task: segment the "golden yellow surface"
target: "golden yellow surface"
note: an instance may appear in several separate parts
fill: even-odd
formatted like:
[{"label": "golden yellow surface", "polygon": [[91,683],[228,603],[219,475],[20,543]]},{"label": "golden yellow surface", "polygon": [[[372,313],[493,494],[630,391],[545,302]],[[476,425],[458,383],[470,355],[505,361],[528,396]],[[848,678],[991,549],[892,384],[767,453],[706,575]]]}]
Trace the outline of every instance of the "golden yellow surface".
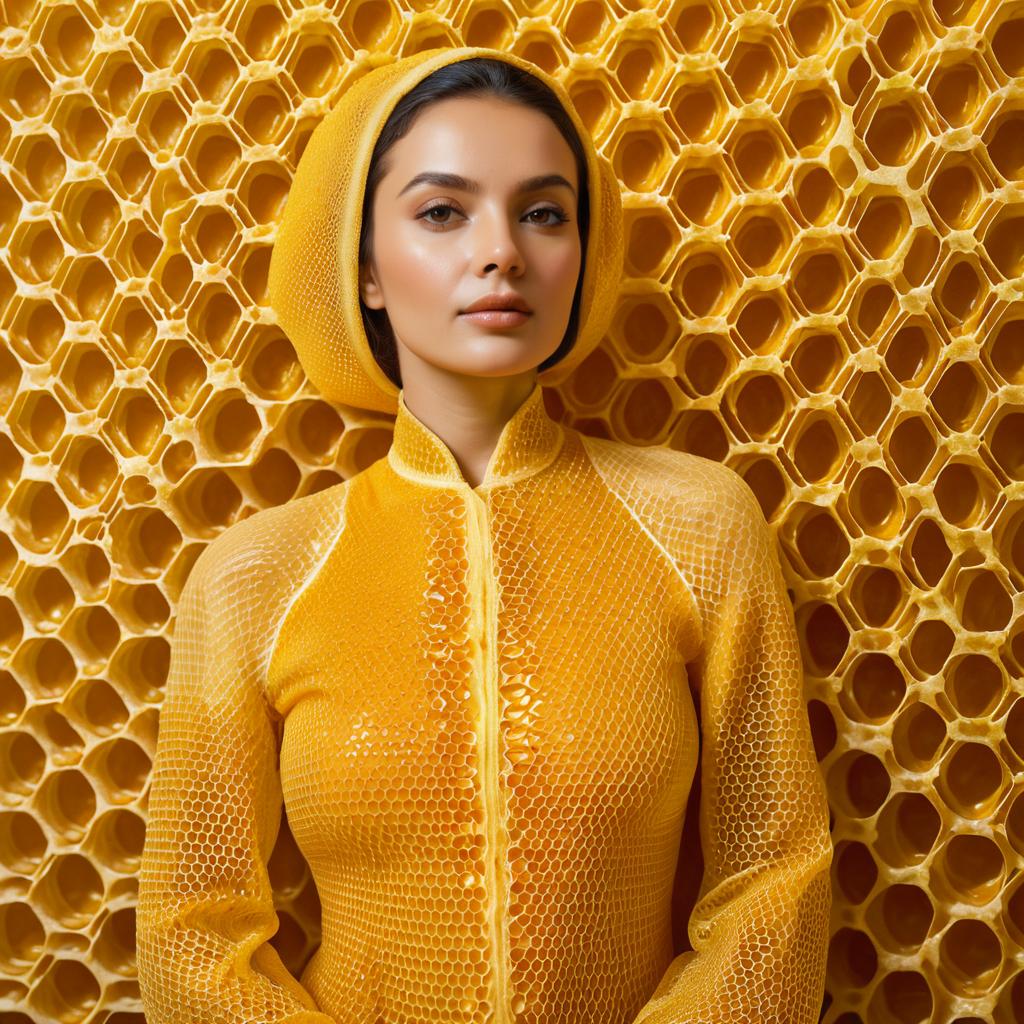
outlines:
[{"label": "golden yellow surface", "polygon": [[[305,1000],[288,977],[330,985],[316,946],[346,899],[367,904],[333,949],[351,956],[376,926],[390,928],[391,984],[364,990],[430,1001],[431,990],[414,984],[446,961],[443,999],[482,976],[487,950],[473,944],[498,877],[493,856],[450,906],[416,903],[455,861],[479,850],[468,837],[429,831],[495,793],[465,787],[430,805],[404,789],[348,786],[374,763],[442,794],[436,768],[496,767],[495,731],[420,747],[456,718],[450,701],[413,718],[376,697],[397,680],[374,666],[416,648],[398,630],[435,628],[466,640],[447,663],[420,662],[433,695],[501,648],[478,648],[484,604],[422,601],[423,618],[357,634],[365,654],[346,729],[315,721],[315,690],[301,704],[317,756],[348,750],[321,770],[347,782],[325,815],[305,775],[292,778],[288,798],[320,812],[277,824],[272,785],[243,795],[271,749],[250,685],[264,655],[278,682],[300,676],[304,631],[343,638],[353,621],[293,614],[322,587],[354,595],[356,580],[330,575],[355,548],[332,516],[388,472],[391,420],[320,401],[267,302],[269,253],[297,162],[314,128],[373,56],[473,43],[512,50],[560,78],[623,189],[626,268],[607,335],[547,400],[563,441],[550,468],[585,455],[596,520],[623,526],[572,578],[580,593],[634,555],[630,584],[658,598],[596,593],[586,622],[542,621],[588,639],[582,657],[615,657],[630,636],[641,689],[631,704],[598,673],[561,693],[566,704],[525,716],[525,748],[567,792],[557,832],[531,850],[587,858],[526,864],[516,905],[545,941],[520,958],[525,1000],[563,985],[583,999],[553,1019],[582,1021],[599,977],[627,1004],[666,967],[667,819],[642,836],[650,857],[630,870],[608,852],[658,806],[684,797],[689,771],[663,776],[671,738],[694,754],[665,694],[666,664],[690,591],[711,621],[687,543],[722,541],[721,530],[675,532],[671,487],[702,479],[725,490],[713,509],[779,549],[804,669],[803,695],[835,822],[825,1021],[1024,1021],[1020,858],[1024,852],[1024,666],[1022,512],[1024,8],[1013,2],[715,4],[485,6],[101,3],[7,3],[0,11],[0,380],[4,381],[3,668],[0,672],[0,975],[0,1009],[10,1021],[140,1021],[135,895],[146,820],[185,797],[220,799],[152,849],[196,852],[174,891],[190,911],[158,979],[173,1009],[173,993],[284,1010]],[[787,1013],[807,1011],[776,943],[730,961],[766,908],[782,938],[796,934],[793,902],[756,903],[775,879],[764,872],[746,889],[719,887],[692,918],[673,917],[674,953],[689,921],[711,955],[679,963],[678,992],[648,1003],[646,1021],[681,1021],[670,1000],[703,1000],[718,1013],[753,996],[730,979],[761,977]],[[487,537],[470,505],[434,500],[395,469],[390,496],[417,494],[423,518],[454,538],[435,560],[369,562],[355,617],[382,613],[394,579],[419,567],[454,588]],[[245,877],[218,953],[241,969],[208,988],[175,988],[174,979],[205,969],[200,893]],[[182,733],[198,705],[171,702],[210,653],[235,668],[204,696],[231,727]],[[494,548],[490,594],[511,564],[536,585],[540,554],[517,529]],[[169,752],[188,737],[188,786],[148,789],[159,729]],[[403,728],[367,747],[353,724],[388,711]],[[642,917],[649,942],[618,949],[614,977],[599,965]],[[565,913],[595,900],[581,957],[561,946],[587,918]],[[581,725],[560,762],[542,725]],[[323,903],[302,854],[343,883]],[[258,542],[305,508],[292,544]],[[188,627],[232,594],[212,633]],[[540,498],[541,471],[522,480],[523,511]],[[516,591],[508,621],[545,612]],[[711,845],[734,868],[757,846]],[[425,958],[411,938],[458,936]],[[316,843],[335,835],[363,873]],[[756,571],[737,548],[718,554],[739,573]],[[778,611],[777,580],[749,591]],[[411,552],[431,533],[385,535]],[[432,448],[406,417],[411,454]],[[692,826],[682,836],[686,865],[698,856]],[[486,636],[517,647],[496,616]],[[538,678],[505,700],[539,699]],[[204,856],[215,820],[222,861]],[[250,747],[230,746],[242,725],[255,731]],[[527,461],[544,439],[506,449]],[[740,475],[769,523],[761,531]],[[519,810],[544,793],[523,783]],[[620,715],[596,735],[594,714]],[[282,634],[257,633],[257,612]],[[247,585],[228,592],[224,567]],[[523,738],[504,717],[502,739]],[[183,1019],[219,1019],[193,1007]]]}]

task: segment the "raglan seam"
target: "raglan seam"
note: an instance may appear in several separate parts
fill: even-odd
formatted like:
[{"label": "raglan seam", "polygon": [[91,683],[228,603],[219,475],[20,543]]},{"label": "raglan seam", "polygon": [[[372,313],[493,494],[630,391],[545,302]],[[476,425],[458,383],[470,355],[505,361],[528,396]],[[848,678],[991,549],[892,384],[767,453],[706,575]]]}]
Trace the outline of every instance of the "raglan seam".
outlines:
[{"label": "raglan seam", "polygon": [[626,500],[610,483],[595,463],[588,443],[590,439],[587,435],[579,434],[591,465],[609,494],[613,495],[660,552],[671,568],[681,581],[689,594],[693,607],[698,634],[697,655],[703,650],[705,639],[705,626],[700,606],[694,588],[675,559]]},{"label": "raglan seam", "polygon": [[312,567],[301,584],[297,586],[281,612],[260,673],[263,695],[269,707],[268,685],[270,677],[270,671],[285,624],[289,618],[299,598],[318,576],[326,563],[336,549],[343,535],[347,521],[347,513],[351,489],[351,481],[347,481],[344,486],[338,514],[339,522],[335,535],[325,546],[325,551]]}]

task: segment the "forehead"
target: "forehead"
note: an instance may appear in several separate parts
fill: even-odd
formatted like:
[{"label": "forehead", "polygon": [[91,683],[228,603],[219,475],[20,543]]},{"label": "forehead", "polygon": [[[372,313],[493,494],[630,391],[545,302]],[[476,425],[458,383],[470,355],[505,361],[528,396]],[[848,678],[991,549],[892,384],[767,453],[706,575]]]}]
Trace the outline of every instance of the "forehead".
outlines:
[{"label": "forehead", "polygon": [[408,177],[425,169],[457,173],[479,181],[484,189],[505,189],[532,175],[554,172],[562,173],[576,188],[576,165],[573,152],[557,127],[546,114],[522,104],[491,96],[459,97],[443,99],[422,110],[407,134],[391,147],[390,174],[403,179],[396,186],[401,189]]}]

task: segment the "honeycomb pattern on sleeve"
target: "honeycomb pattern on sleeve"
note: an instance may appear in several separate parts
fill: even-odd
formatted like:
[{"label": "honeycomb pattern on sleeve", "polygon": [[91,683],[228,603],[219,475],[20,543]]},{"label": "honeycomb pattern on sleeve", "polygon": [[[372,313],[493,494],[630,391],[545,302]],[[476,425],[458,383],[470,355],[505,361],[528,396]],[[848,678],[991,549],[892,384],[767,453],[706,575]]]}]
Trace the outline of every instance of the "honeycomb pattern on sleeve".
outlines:
[{"label": "honeycomb pattern on sleeve", "polygon": [[[400,403],[390,453],[345,483],[235,525],[203,553],[182,595],[152,788],[139,917],[139,971],[149,1023],[275,1021],[651,1024],[811,1024],[821,1004],[830,899],[828,810],[807,724],[796,636],[776,553],[755,498],[735,472],[700,457],[588,438],[550,419],[538,384],[504,427],[481,486],[470,488],[447,446]],[[265,863],[276,834],[282,803],[322,900],[322,943],[298,979],[288,974],[268,941],[277,929]],[[702,772],[701,838],[706,874],[688,930],[694,950],[674,949],[671,904],[685,809],[697,768]]]},{"label": "honeycomb pattern on sleeve", "polygon": [[330,1024],[266,940],[278,929],[266,864],[278,833],[282,806],[278,765],[278,717],[265,701],[261,682],[274,630],[296,585],[301,582],[340,523],[336,506],[324,498],[341,500],[343,486],[262,512],[228,529],[206,548],[193,567],[178,604],[172,662],[161,710],[159,738],[150,787],[148,817],[137,912],[137,959],[140,990],[149,1023],[288,1021],[292,1024]]}]

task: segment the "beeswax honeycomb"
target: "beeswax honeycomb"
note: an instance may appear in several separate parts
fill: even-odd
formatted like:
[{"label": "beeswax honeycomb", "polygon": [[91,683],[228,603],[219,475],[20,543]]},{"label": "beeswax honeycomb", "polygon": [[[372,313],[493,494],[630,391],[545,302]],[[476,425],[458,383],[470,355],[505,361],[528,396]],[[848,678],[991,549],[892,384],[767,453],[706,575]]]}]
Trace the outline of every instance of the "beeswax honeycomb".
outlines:
[{"label": "beeswax honeycomb", "polygon": [[[676,448],[728,463],[749,482],[780,544],[804,657],[810,718],[834,816],[833,922],[822,1019],[833,1024],[1024,1022],[1024,597],[1024,3],[991,0],[582,2],[304,5],[300,0],[53,3],[14,0],[0,7],[0,337],[4,665],[0,672],[0,1022],[142,1022],[134,957],[137,881],[149,780],[178,597],[199,552],[230,523],[352,477],[387,452],[388,417],[350,415],[324,403],[308,384],[266,301],[267,266],[277,220],[306,140],[370,51],[402,53],[462,42],[510,49],[561,77],[624,188],[627,266],[612,331],[555,397],[565,423],[594,436]],[[281,926],[271,942],[297,976],[318,945],[318,895],[284,818],[269,866]]]}]

